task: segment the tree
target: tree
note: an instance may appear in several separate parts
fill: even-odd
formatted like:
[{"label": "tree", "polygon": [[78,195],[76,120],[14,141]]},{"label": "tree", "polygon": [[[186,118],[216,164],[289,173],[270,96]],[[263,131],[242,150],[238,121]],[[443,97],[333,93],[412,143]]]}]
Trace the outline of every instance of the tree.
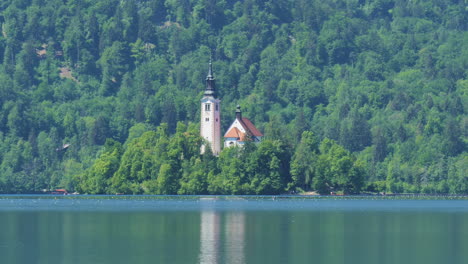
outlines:
[{"label": "tree", "polygon": [[362,150],[371,144],[372,137],[369,125],[361,113],[360,113],[355,109],[349,113],[349,118],[342,122],[340,134],[340,143],[345,146],[348,150],[353,152]]},{"label": "tree", "polygon": [[468,175],[466,174],[467,166],[468,159],[466,155],[464,157],[463,155],[457,158],[451,158],[449,162],[448,179],[449,190],[451,194],[466,194],[468,191]]},{"label": "tree", "polygon": [[360,193],[365,177],[365,171],[362,163],[358,161],[349,152],[332,140],[324,139],[320,145],[320,153],[316,167],[316,179],[314,179],[314,187],[320,194],[327,194],[330,192],[342,192],[346,194],[353,194]]},{"label": "tree", "polygon": [[444,138],[445,138],[444,143],[442,147],[444,152],[447,156],[455,156],[463,152],[464,149],[466,149],[466,143],[461,140],[461,135],[459,126],[456,121],[451,118],[449,118],[446,122],[444,132],[443,130]]},{"label": "tree", "polygon": [[307,190],[311,187],[315,172],[316,162],[318,155],[318,142],[313,133],[314,132],[306,131],[302,133],[301,141],[298,146],[292,158],[291,165],[291,173],[292,181],[287,188],[294,191],[294,187],[297,187],[303,190]]},{"label": "tree", "polygon": [[117,41],[113,42],[112,46],[105,48],[105,49],[99,61],[98,62],[101,67],[102,71],[102,80],[101,84],[100,91],[102,95],[111,95],[116,93],[121,81],[124,74],[129,68],[130,64],[129,51],[127,46],[122,42]]},{"label": "tree", "polygon": [[62,45],[63,47],[64,54],[69,61],[70,61],[71,65],[75,65],[81,60],[81,56],[82,50],[85,46],[85,32],[83,26],[83,18],[81,14],[77,13],[71,20],[70,25],[65,32],[64,36],[64,40]]},{"label": "tree", "polygon": [[245,152],[239,147],[225,148],[220,154],[218,162],[217,161],[219,174],[215,175],[211,175],[208,179],[208,191],[212,194],[248,194],[252,193],[248,180],[243,161],[245,161],[247,157],[242,155],[249,153],[250,152]]},{"label": "tree", "polygon": [[246,169],[246,172],[250,179],[250,187],[255,194],[279,194],[285,190],[287,182],[290,180],[289,170],[290,156],[286,147],[281,141],[275,141],[263,140],[258,146],[258,148],[250,155]]},{"label": "tree", "polygon": [[120,160],[122,153],[121,144],[112,140],[106,141],[105,151],[83,175],[78,176],[79,180],[79,185],[78,187],[81,193],[96,194],[103,194],[107,193],[107,189],[109,180],[119,168]]},{"label": "tree", "polygon": [[166,147],[168,143],[168,138],[163,128],[160,128],[157,133],[153,131],[145,132],[141,137],[136,138],[129,142],[123,154],[118,168],[110,180],[110,186],[109,190],[114,193],[133,193],[138,194],[143,192],[141,183],[147,180],[156,180],[162,164],[165,160]]},{"label": "tree", "polygon": [[[468,128],[466,114],[468,37],[466,33],[468,18],[463,1],[399,1],[387,0],[359,1],[277,0],[259,1],[194,0],[108,1],[13,0],[1,2],[0,69],[0,164],[4,164],[0,177],[1,191],[18,192],[59,187],[79,188],[79,175],[86,175],[92,167],[107,168],[111,153],[105,155],[105,141],[112,138],[123,144],[123,153],[116,172],[111,175],[104,191],[93,188],[93,192],[134,193],[275,193],[298,189],[316,189],[323,193],[335,192],[358,193],[360,178],[369,174],[367,190],[437,193],[465,193],[463,168]],[[230,150],[218,158],[199,154],[198,120],[200,100],[210,53],[213,60],[222,109],[234,109],[236,104],[242,105],[245,113],[265,135],[265,143],[254,147],[247,144],[238,151]],[[311,131],[317,144],[327,138],[335,140],[325,152],[301,142],[303,131]],[[228,125],[233,116],[222,113],[222,124]],[[338,151],[338,143],[347,151]],[[65,150],[55,151],[68,144]]]},{"label": "tree", "polygon": [[337,13],[324,23],[323,27],[320,33],[319,42],[320,48],[323,49],[323,59],[331,65],[337,63],[339,64],[348,62],[351,54],[354,50],[354,39],[355,31],[358,30],[357,19],[351,19],[347,17],[342,13]]},{"label": "tree", "polygon": [[[183,162],[182,167],[183,173],[180,182],[180,187],[176,193],[184,195],[191,194],[207,194],[208,183],[207,176],[210,170],[205,166],[206,164],[201,159],[193,157],[190,161]],[[204,155],[207,155],[206,151]]]},{"label": "tree", "polygon": [[375,133],[374,134],[372,139],[374,148],[373,151],[373,158],[374,162],[380,162],[384,160],[387,155],[387,141],[386,136],[381,128],[377,128]]}]

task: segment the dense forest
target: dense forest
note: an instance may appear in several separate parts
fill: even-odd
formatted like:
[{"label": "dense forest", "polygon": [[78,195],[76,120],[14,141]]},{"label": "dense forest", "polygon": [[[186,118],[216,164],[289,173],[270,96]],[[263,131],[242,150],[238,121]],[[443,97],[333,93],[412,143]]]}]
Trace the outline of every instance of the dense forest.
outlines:
[{"label": "dense forest", "polygon": [[[90,194],[276,194],[307,191],[347,193],[435,193],[468,194],[468,115],[468,7],[464,0],[208,0],[3,0],[0,4],[0,163],[0,193],[30,193],[59,188]],[[234,118],[235,105],[241,105],[245,116],[252,120],[265,136],[261,144],[248,144],[243,148],[225,148],[219,157],[199,153],[202,140],[199,136],[200,100],[203,94],[210,55],[213,59],[213,67],[222,104],[223,132]]]}]

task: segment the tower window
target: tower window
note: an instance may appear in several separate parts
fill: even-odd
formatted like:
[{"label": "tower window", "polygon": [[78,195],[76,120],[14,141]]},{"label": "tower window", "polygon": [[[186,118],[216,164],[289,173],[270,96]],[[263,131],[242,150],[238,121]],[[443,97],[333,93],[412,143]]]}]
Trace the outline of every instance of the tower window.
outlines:
[{"label": "tower window", "polygon": [[218,104],[215,105],[216,111],[218,111]]},{"label": "tower window", "polygon": [[205,122],[206,120],[208,123],[209,119],[210,118],[205,118]]},{"label": "tower window", "polygon": [[205,104],[205,111],[210,111],[210,104]]}]

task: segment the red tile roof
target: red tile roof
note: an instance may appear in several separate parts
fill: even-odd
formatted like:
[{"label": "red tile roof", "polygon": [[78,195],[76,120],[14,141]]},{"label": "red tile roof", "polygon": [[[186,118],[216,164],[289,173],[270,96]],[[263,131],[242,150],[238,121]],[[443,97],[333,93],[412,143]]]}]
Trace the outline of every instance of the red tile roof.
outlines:
[{"label": "red tile roof", "polygon": [[232,128],[232,129],[225,133],[224,137],[231,138],[240,138],[243,133],[235,127]]},{"label": "red tile roof", "polygon": [[236,138],[240,141],[243,142],[247,140],[252,136],[259,137],[263,136],[263,135],[253,124],[250,120],[246,118],[242,118],[242,120],[239,120],[242,126],[246,131],[246,133],[244,133],[237,128],[235,127],[231,128],[230,130],[225,133],[224,137],[227,138]]},{"label": "red tile roof", "polygon": [[244,133],[235,127],[232,128],[232,129],[227,132],[224,136],[226,138],[235,138],[239,141],[243,142],[246,141],[247,137],[246,133]]},{"label": "red tile roof", "polygon": [[254,136],[258,137],[262,137],[263,135],[255,126],[250,120],[246,118],[242,118],[242,122],[244,123],[246,130],[247,130]]}]

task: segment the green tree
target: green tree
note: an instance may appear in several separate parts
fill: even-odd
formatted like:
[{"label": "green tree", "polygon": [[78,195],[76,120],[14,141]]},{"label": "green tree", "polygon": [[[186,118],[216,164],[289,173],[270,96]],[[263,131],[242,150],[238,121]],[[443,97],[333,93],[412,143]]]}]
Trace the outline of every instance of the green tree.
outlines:
[{"label": "green tree", "polygon": [[231,147],[223,150],[220,154],[217,164],[218,164],[219,174],[210,176],[208,182],[209,183],[208,190],[211,194],[248,194],[252,193],[247,176],[244,162],[247,157],[242,155],[247,154],[239,147]]},{"label": "green tree", "polygon": [[316,164],[318,156],[318,142],[313,133],[309,131],[302,132],[301,140],[299,144],[296,149],[291,162],[291,172],[292,182],[290,182],[288,188],[293,191],[296,186],[297,187],[303,190],[306,190],[310,188],[314,177]]},{"label": "green tree", "polygon": [[284,191],[287,183],[290,179],[289,171],[290,155],[286,146],[281,141],[274,141],[264,140],[259,144],[257,149],[250,155],[247,166],[246,171],[250,179],[250,187],[255,194],[279,194]]},{"label": "green tree", "polygon": [[365,171],[361,162],[357,161],[355,157],[352,156],[350,152],[345,149],[332,140],[324,139],[320,145],[320,153],[317,164],[316,175],[316,179],[314,179],[314,187],[319,193],[324,194],[331,192],[342,192],[346,194],[351,194],[360,193],[362,187],[363,187],[365,176]]},{"label": "green tree", "polygon": [[116,93],[119,86],[122,80],[122,77],[129,68],[130,64],[130,60],[128,47],[122,42],[115,41],[117,42],[113,42],[112,46],[108,47],[104,50],[102,55],[98,62],[101,67],[102,71],[102,80],[100,90],[101,95],[111,95]]},{"label": "green tree", "polygon": [[83,175],[79,175],[79,184],[78,188],[82,193],[95,194],[102,194],[107,193],[107,189],[109,184],[109,180],[119,168],[120,160],[122,153],[121,144],[112,140],[108,140],[105,147],[104,152],[94,163]]},{"label": "green tree", "polygon": [[110,180],[110,192],[115,193],[133,193],[138,194],[143,192],[141,184],[143,181],[151,179],[156,180],[161,166],[165,159],[165,153],[167,150],[168,138],[166,133],[162,127],[156,132],[152,131],[146,132],[140,137],[132,140],[127,146],[122,156],[118,169],[114,174]]},{"label": "green tree", "polygon": [[207,194],[208,182],[207,176],[209,171],[207,167],[205,162],[198,158],[193,157],[190,161],[183,162],[182,167],[183,173],[180,182],[180,187],[176,193],[184,195],[195,194]]}]

